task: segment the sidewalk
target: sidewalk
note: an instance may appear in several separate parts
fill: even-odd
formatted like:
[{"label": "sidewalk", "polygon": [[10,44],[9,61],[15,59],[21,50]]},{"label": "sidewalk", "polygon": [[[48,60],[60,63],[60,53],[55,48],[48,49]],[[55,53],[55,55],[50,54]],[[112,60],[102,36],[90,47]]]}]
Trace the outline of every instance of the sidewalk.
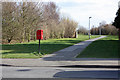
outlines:
[{"label": "sidewalk", "polygon": [[101,37],[93,39],[88,40],[78,43],[74,45],[61,50],[56,52],[52,54],[46,55],[42,58],[44,61],[60,61],[73,60],[77,60],[75,59],[77,55],[81,53],[89,44],[96,40],[106,37],[107,36],[101,36]]},{"label": "sidewalk", "polygon": [[2,65],[5,66],[9,66],[13,67],[11,66],[20,67],[52,67],[67,66],[76,66],[77,64],[78,68],[80,66],[118,66],[118,63],[120,60],[115,60],[117,59],[111,60],[106,60],[108,59],[100,60],[93,60],[95,59],[91,60],[86,60],[72,61],[43,61],[39,59],[3,59],[2,61]]},{"label": "sidewalk", "polygon": [[82,51],[91,43],[96,40],[106,37],[107,36],[102,36],[98,38],[97,38],[84,41],[69,47],[61,50],[52,54],[46,55],[42,58],[36,59],[2,59],[2,65],[11,66],[31,66],[35,67],[39,66],[37,67],[44,66],[60,66],[75,65],[108,65],[106,66],[111,65],[118,65],[118,60],[116,59],[97,59],[81,58],[74,58]]}]

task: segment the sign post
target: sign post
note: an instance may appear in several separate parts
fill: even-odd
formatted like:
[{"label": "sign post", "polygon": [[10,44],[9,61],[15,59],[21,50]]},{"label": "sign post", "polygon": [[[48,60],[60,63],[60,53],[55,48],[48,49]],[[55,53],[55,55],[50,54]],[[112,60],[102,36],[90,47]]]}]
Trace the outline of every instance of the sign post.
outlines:
[{"label": "sign post", "polygon": [[40,55],[40,40],[44,39],[43,38],[43,30],[37,30],[36,35],[37,40],[39,40],[39,49],[38,50]]}]

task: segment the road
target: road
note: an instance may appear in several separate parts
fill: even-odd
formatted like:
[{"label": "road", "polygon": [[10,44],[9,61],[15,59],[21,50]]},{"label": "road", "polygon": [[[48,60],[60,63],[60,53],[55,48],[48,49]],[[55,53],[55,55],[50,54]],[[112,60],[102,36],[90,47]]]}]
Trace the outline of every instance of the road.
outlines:
[{"label": "road", "polygon": [[5,78],[100,78],[98,79],[105,78],[103,79],[108,78],[117,79],[118,77],[118,68],[88,68],[72,67],[2,67],[2,77]]}]

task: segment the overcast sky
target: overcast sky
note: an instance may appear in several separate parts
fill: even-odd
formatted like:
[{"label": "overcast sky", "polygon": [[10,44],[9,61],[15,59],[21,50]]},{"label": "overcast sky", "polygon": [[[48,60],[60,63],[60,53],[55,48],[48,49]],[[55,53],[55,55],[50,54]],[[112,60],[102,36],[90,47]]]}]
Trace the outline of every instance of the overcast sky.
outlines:
[{"label": "overcast sky", "polygon": [[[116,15],[116,13],[118,9],[118,4],[119,0],[46,0],[47,1],[52,1],[56,3],[60,9],[60,11],[62,14],[71,18],[79,23],[79,25],[81,25],[87,28],[88,28],[88,23],[89,17],[93,17],[91,19],[91,26],[98,26],[101,21],[106,21],[107,23],[111,23],[114,19]],[[45,0],[41,0],[44,1],[45,1]]]}]

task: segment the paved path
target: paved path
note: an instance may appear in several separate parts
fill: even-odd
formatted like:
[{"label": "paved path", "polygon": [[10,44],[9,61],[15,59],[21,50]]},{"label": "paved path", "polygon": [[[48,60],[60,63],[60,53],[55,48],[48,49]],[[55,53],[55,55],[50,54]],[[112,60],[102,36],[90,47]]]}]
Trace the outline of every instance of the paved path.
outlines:
[{"label": "paved path", "polygon": [[21,66],[26,67],[43,67],[48,66],[46,67],[51,66],[61,66],[76,65],[97,65],[100,66],[98,65],[102,66],[100,65],[108,66],[112,66],[110,65],[117,66],[118,66],[118,62],[120,62],[116,59],[108,60],[109,59],[98,60],[92,59],[94,60],[90,59],[92,60],[86,60],[82,59],[84,60],[80,59],[75,61],[44,61],[37,59],[3,59],[2,62],[3,66],[18,66],[23,67]]},{"label": "paved path", "polygon": [[74,45],[61,50],[54,53],[53,54],[45,55],[42,59],[46,61],[60,61],[71,60],[75,60],[75,58],[79,53],[80,55],[80,51],[81,52],[91,43],[96,40],[106,37],[107,36],[101,36],[101,37],[93,39],[88,40],[78,43]]}]

